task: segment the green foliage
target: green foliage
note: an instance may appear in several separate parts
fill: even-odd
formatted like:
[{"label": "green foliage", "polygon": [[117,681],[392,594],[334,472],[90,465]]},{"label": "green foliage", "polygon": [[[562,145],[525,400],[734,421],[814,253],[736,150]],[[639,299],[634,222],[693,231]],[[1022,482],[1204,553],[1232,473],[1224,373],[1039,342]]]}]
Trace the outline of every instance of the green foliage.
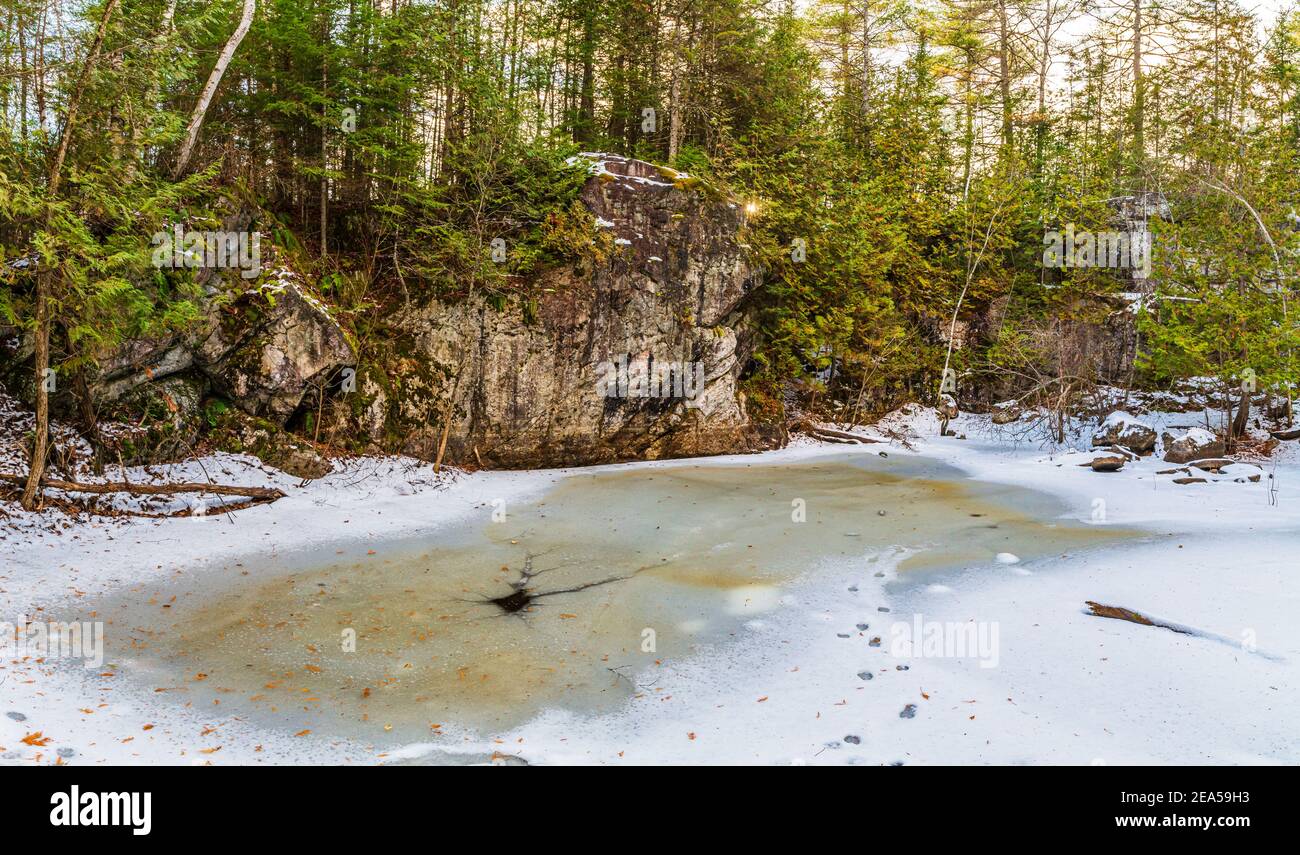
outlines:
[{"label": "green foliage", "polygon": [[[447,3],[265,0],[210,105],[189,176],[169,180],[178,140],[242,4],[132,0],[121,5],[84,91],[57,198],[48,198],[49,169],[101,5],[16,2],[8,4],[0,85],[0,323],[30,331],[36,269],[54,271],[55,366],[67,373],[89,367],[128,338],[163,336],[194,323],[200,298],[192,271],[153,268],[150,237],[174,224],[216,229],[238,209],[254,212],[267,249],[316,281],[357,344],[378,350],[395,303],[478,296],[536,319],[539,280],[555,265],[590,270],[616,249],[577,197],[588,173],[578,151],[609,150],[662,163],[682,185],[745,205],[743,237],[763,275],[753,300],[761,332],[746,387],[757,410],[776,412],[789,382],[855,420],[909,398],[932,399],[945,363],[961,375],[965,396],[984,400],[1082,381],[1096,369],[1063,350],[1064,330],[1103,323],[1135,289],[1153,289],[1140,310],[1140,382],[1165,385],[1196,375],[1232,378],[1248,369],[1277,388],[1294,386],[1297,230],[1289,216],[1300,207],[1300,13],[1265,27],[1237,4],[1176,0],[1143,20],[1147,60],[1132,55],[1135,6],[1117,3],[1093,30],[1064,26],[1072,3],[822,2],[499,0]],[[1043,266],[1045,229],[1115,230],[1124,198],[1160,194],[1170,206],[1151,226],[1160,236],[1151,280],[1121,270]]]}]

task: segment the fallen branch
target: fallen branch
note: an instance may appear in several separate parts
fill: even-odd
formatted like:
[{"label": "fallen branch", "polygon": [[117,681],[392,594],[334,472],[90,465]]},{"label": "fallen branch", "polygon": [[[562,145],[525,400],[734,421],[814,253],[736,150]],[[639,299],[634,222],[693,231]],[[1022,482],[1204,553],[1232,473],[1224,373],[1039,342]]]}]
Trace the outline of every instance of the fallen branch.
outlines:
[{"label": "fallen branch", "polygon": [[1181,634],[1191,634],[1187,629],[1169,624],[1155,621],[1142,614],[1122,607],[1105,605],[1092,601],[1086,601],[1092,615],[1105,618],[1123,620],[1145,626],[1151,626],[1163,628]]},{"label": "fallen branch", "polygon": [[867,444],[879,442],[877,439],[815,425],[805,420],[796,427],[814,438],[829,442],[847,444]]},{"label": "fallen branch", "polygon": [[[125,493],[136,496],[151,496],[193,493],[209,493],[219,495],[231,495],[266,501],[274,501],[286,495],[277,488],[212,484],[193,482],[170,483],[154,485],[134,484],[126,482],[82,483],[42,478],[40,482],[42,487],[70,492],[93,494]],[[0,472],[0,481],[22,485],[26,480],[25,476]]]}]

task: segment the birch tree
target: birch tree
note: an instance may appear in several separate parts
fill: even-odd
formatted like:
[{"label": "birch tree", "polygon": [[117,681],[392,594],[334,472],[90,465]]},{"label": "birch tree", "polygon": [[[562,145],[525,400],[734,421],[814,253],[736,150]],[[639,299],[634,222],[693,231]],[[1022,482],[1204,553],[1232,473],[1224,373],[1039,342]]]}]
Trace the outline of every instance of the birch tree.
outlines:
[{"label": "birch tree", "polygon": [[203,89],[189,121],[184,138],[173,169],[172,176],[173,180],[179,179],[185,172],[193,153],[201,127],[211,102],[230,62],[251,26],[256,8],[256,0],[244,0],[240,21],[221,52]]}]

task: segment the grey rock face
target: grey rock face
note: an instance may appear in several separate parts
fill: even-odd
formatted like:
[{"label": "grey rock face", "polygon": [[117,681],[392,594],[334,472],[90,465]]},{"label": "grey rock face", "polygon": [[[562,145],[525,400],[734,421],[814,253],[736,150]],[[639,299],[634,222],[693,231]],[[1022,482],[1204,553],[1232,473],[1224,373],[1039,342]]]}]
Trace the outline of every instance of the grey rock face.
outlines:
[{"label": "grey rock face", "polygon": [[425,428],[410,436],[406,450],[426,457],[436,454],[443,412],[452,412],[447,459],[508,466],[580,464],[749,450],[767,443],[750,425],[738,380],[753,343],[746,297],[759,282],[736,237],[744,215],[737,205],[692,188],[688,178],[645,162],[601,155],[581,195],[583,203],[614,238],[614,253],[587,276],[567,269],[546,274],[534,318],[515,306],[499,312],[481,300],[410,308],[395,321],[416,340],[416,355],[444,378],[432,392]]}]

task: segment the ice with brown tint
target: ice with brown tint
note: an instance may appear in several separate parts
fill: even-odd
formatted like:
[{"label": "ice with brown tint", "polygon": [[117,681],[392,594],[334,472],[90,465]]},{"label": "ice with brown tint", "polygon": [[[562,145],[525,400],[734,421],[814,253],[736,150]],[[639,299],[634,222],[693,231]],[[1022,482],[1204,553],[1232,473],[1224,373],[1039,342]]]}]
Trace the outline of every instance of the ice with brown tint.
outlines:
[{"label": "ice with brown tint", "polygon": [[239,572],[204,571],[193,578],[123,593],[103,604],[113,660],[143,692],[165,687],[167,700],[212,705],[278,731],[333,734],[387,744],[471,731],[486,737],[509,729],[552,707],[582,713],[613,710],[633,697],[654,697],[657,670],[720,645],[740,644],[744,622],[789,603],[791,586],[829,566],[862,565],[891,546],[910,550],[893,584],[909,584],[928,569],[986,563],[996,573],[993,555],[1012,551],[1024,559],[1111,542],[1124,532],[1061,521],[1044,497],[1016,489],[975,484],[954,470],[921,459],[847,455],[794,464],[688,464],[573,474],[536,501],[507,509],[503,523],[484,511],[481,522],[403,542],[322,546],[320,554],[245,559]]}]

